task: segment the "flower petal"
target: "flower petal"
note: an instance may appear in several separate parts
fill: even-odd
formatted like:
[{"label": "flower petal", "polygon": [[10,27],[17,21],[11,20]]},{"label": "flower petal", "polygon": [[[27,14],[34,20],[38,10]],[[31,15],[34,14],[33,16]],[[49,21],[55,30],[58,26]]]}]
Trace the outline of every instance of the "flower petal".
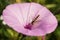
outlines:
[{"label": "flower petal", "polygon": [[19,5],[18,4],[14,4],[12,5],[8,5],[4,11],[3,12],[3,18],[4,20],[7,24],[8,25],[15,30],[20,33],[22,33],[24,29],[24,32],[26,32],[24,28],[24,22],[22,16],[22,14],[19,8]]},{"label": "flower petal", "polygon": [[[4,20],[7,24],[8,25],[16,31],[23,34],[33,36],[42,36],[52,32],[56,29],[57,25],[58,24],[56,19],[54,15],[46,8],[39,4],[35,3],[24,3],[20,4],[14,4],[8,5],[4,11],[3,12],[3,18]],[[24,26],[32,22],[33,20],[38,14],[40,16],[38,18],[32,27],[32,30],[25,29]]]},{"label": "flower petal", "polygon": [[33,19],[33,17],[34,19],[36,15],[37,16],[39,11],[41,11],[39,10],[43,8],[44,7],[40,5],[35,3],[31,3],[31,4],[28,15],[27,22],[31,22]]}]

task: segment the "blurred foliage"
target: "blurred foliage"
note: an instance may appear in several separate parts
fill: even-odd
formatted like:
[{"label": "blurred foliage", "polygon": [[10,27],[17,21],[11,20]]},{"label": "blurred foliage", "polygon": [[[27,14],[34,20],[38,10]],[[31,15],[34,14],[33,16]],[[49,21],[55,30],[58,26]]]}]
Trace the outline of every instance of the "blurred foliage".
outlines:
[{"label": "blurred foliage", "polygon": [[[51,11],[52,11],[52,12],[56,17],[58,21],[58,26],[56,30],[52,33],[47,35],[46,40],[60,40],[60,0],[21,0],[21,2],[33,2],[41,4],[46,7]],[[11,28],[10,28],[6,25],[3,24],[3,20],[1,18],[0,16],[0,19],[0,40],[37,40],[37,37],[32,37],[21,34],[17,35],[19,34]],[[0,15],[1,17],[3,9],[8,5],[11,4],[16,3],[16,0],[0,0]]]}]

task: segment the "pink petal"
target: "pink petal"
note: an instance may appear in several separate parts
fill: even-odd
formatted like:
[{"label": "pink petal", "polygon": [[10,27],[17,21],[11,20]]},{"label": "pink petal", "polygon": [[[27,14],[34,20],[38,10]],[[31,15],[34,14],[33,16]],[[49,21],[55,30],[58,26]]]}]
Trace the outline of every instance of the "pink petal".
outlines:
[{"label": "pink petal", "polygon": [[[40,13],[43,13],[42,16],[45,16],[41,19],[42,20],[42,23],[41,26],[44,28],[45,32],[50,33],[53,32],[56,29],[57,25],[58,25],[56,17],[47,8],[44,8],[43,11],[41,11]],[[44,14],[45,13],[45,15]],[[45,11],[44,10],[45,10]],[[43,12],[44,11],[44,12]]]},{"label": "pink petal", "polygon": [[[24,33],[25,32],[27,32],[25,31],[26,29],[24,29],[24,25],[25,25],[22,17],[22,13],[21,13],[18,4],[13,4],[13,5],[10,5],[6,7],[6,9],[3,11],[3,18],[4,18],[4,20],[12,28],[18,32],[22,33],[22,32]],[[24,31],[24,32],[23,32]]]},{"label": "pink petal", "polygon": [[[4,20],[7,24],[8,25],[16,31],[23,34],[33,36],[42,36],[52,32],[56,29],[57,25],[57,21],[55,17],[48,9],[44,7],[39,4],[35,3],[24,3],[20,4],[14,4],[8,5],[4,11],[3,12],[3,16]],[[24,27],[28,24],[32,22],[32,21],[38,14],[39,16],[37,20],[36,21],[38,22],[35,22],[32,28],[32,30],[25,29]]]},{"label": "pink petal", "polygon": [[30,7],[28,15],[27,22],[31,22],[32,21],[34,17],[38,15],[39,10],[43,8],[44,7],[40,5],[35,3],[30,3]]}]

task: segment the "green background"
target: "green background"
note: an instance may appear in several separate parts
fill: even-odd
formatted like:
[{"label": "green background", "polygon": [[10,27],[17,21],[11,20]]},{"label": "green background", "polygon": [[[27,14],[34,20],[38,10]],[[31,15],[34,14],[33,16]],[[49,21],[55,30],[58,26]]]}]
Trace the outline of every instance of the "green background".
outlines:
[{"label": "green background", "polygon": [[[10,4],[16,3],[16,1],[14,0],[0,0],[0,40],[38,40],[37,37],[32,36],[34,37],[28,36],[21,34],[18,35],[18,33],[12,29],[8,27],[8,26],[3,24],[3,20],[1,18],[2,12],[5,7]],[[57,28],[53,33],[46,35],[46,40],[60,40],[60,0],[21,0],[21,4],[23,2],[33,2],[41,4],[48,8],[56,17],[58,21],[58,27]]]}]

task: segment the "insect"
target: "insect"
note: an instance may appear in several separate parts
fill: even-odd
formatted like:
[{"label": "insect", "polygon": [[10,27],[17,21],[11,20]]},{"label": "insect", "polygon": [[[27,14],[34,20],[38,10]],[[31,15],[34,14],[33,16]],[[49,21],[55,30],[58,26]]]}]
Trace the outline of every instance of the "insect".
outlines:
[{"label": "insect", "polygon": [[33,24],[34,24],[37,19],[38,19],[39,15],[37,15],[37,17],[33,19],[34,20],[30,23]]},{"label": "insect", "polygon": [[25,28],[31,30],[32,26],[38,18],[39,16],[38,14],[37,17],[32,20],[32,22],[25,26]]}]

